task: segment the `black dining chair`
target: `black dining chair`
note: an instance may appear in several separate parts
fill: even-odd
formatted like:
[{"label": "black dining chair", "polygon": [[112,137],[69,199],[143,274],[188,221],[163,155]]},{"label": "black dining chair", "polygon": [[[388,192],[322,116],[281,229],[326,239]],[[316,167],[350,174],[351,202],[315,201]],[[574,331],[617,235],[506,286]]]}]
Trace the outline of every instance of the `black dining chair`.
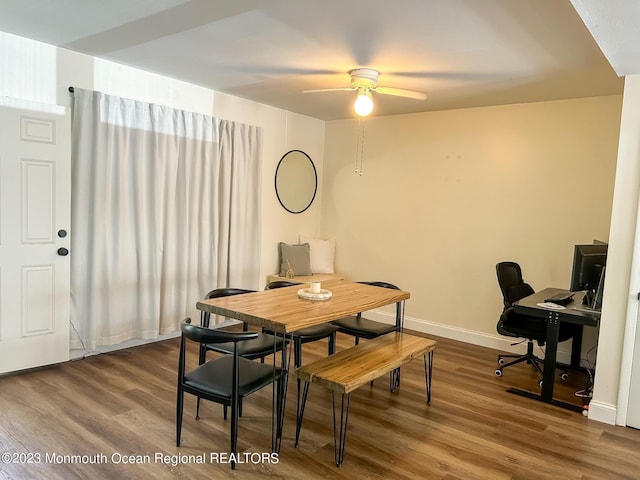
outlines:
[{"label": "black dining chair", "polygon": [[[178,366],[176,417],[176,445],[180,447],[184,399],[184,393],[195,395],[199,401],[203,399],[218,403],[231,408],[230,442],[232,454],[237,454],[237,441],[239,417],[239,406],[243,398],[277,381],[275,413],[279,420],[282,414],[283,403],[281,381],[285,376],[282,369],[249,360],[239,355],[239,345],[244,342],[253,342],[261,335],[257,332],[230,332],[190,324],[192,319],[188,318],[181,323],[181,337]],[[232,354],[219,357],[201,364],[192,370],[187,371],[186,360],[187,340],[199,344],[213,345],[221,342],[234,345]],[[280,429],[276,433],[279,442],[282,433]],[[232,458],[231,468],[235,470],[235,462]],[[282,425],[278,420],[277,425]]]},{"label": "black dining chair", "polygon": [[[282,350],[283,360],[286,354],[285,341],[284,337],[261,332],[256,332],[257,336],[250,341],[205,343],[201,344],[199,352],[199,363],[202,364],[206,361],[206,356],[209,351],[228,355],[237,350],[239,356],[251,360],[259,359],[263,364],[265,357],[276,353]],[[206,294],[205,299],[210,299],[244,294],[254,292],[253,290],[226,287],[212,290]],[[203,311],[201,315],[201,325],[204,327],[209,327],[210,321],[210,313]],[[199,415],[199,399],[197,400],[196,417]],[[248,325],[243,322],[243,331],[248,331]],[[224,411],[225,419],[227,414],[227,410],[225,406]],[[242,415],[242,404],[240,404],[240,415]]]},{"label": "black dining chair", "polygon": [[[279,351],[281,351],[285,343],[283,338],[265,333],[259,333],[257,338],[250,342],[241,342],[237,345],[238,351],[240,356],[248,359],[260,359],[263,363],[265,357]],[[226,354],[231,354],[236,346],[231,341],[226,343],[206,344],[202,345],[200,352],[200,363],[203,363],[206,358],[206,352],[211,351]],[[214,289],[206,294],[205,299],[210,299],[250,293],[256,291],[250,290],[226,287]],[[201,321],[201,325],[209,328],[210,318],[209,312],[202,312]],[[248,331],[248,325],[243,322],[243,331]]]},{"label": "black dining chair", "polygon": [[[327,338],[328,340],[328,355],[335,353],[336,345],[336,334],[338,327],[329,323],[309,327],[294,331],[288,336],[293,340],[294,350],[294,366],[297,368],[302,365],[302,345],[307,343],[321,340]],[[301,285],[300,283],[285,281],[274,281],[269,283],[265,286],[265,290]]]},{"label": "black dining chair", "polygon": [[[373,339],[386,334],[397,331],[399,332],[403,331],[404,313],[404,301],[396,302],[396,320],[394,324],[388,324],[368,319],[363,317],[361,312],[356,315],[347,317],[333,321],[332,324],[338,327],[338,332],[353,336],[357,345],[361,338],[368,339]],[[379,281],[362,281],[357,283],[390,289],[401,290],[398,286],[387,282]],[[390,373],[390,390],[395,391],[398,387],[400,383],[400,368]]]},{"label": "black dining chair", "polygon": [[[371,320],[363,317],[361,313],[331,322],[338,327],[338,331],[355,337],[355,345],[359,343],[360,338],[371,339],[396,331],[402,331],[404,318],[404,302],[398,302],[396,305],[396,320],[395,324],[389,324]],[[392,289],[399,290],[397,286],[387,282],[377,281],[362,281],[357,283]]]}]

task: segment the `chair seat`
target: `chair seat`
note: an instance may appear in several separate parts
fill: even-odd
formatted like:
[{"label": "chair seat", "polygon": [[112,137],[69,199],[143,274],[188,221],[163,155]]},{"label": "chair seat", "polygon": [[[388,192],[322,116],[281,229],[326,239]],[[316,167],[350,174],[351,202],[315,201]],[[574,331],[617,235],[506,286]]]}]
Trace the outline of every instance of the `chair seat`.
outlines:
[{"label": "chair seat", "polygon": [[351,335],[361,337],[367,339],[371,339],[381,335],[393,332],[397,329],[395,324],[388,324],[379,322],[356,316],[345,317],[345,318],[333,321],[332,324],[338,327],[338,331]]},{"label": "chair seat", "polygon": [[295,339],[299,339],[303,343],[319,340],[328,337],[338,331],[339,327],[331,324],[320,324],[322,325],[313,326],[294,331],[291,336]]},{"label": "chair seat", "polygon": [[[185,386],[200,390],[222,399],[227,398],[230,403],[232,392],[232,378],[230,374],[233,364],[233,355],[227,355],[207,362],[185,374],[184,381]],[[279,379],[282,374],[281,369],[273,366],[252,361],[239,356],[238,360],[239,376],[239,396],[244,397]]]},{"label": "chair seat", "polygon": [[[237,342],[238,352],[239,356],[249,359],[261,358],[270,355],[274,353],[274,335],[263,333],[259,333],[255,340],[241,341]],[[205,348],[210,351],[214,351],[223,354],[233,354],[234,345],[232,341],[224,343],[206,344]],[[284,341],[283,337],[275,336],[275,351],[281,351]]]},{"label": "chair seat", "polygon": [[[497,328],[498,332],[502,335],[514,337],[524,338],[535,341],[542,346],[546,341],[546,321],[541,318],[537,318],[519,314],[514,312],[513,307],[509,307],[502,315]],[[561,323],[560,326],[558,342],[562,342],[571,339],[575,334],[577,325]]]},{"label": "chair seat", "polygon": [[514,312],[513,307],[511,307],[502,314],[501,319],[498,325],[498,332],[502,335],[529,339],[535,341],[541,345],[546,341],[546,321],[541,318],[537,318],[519,314]]}]

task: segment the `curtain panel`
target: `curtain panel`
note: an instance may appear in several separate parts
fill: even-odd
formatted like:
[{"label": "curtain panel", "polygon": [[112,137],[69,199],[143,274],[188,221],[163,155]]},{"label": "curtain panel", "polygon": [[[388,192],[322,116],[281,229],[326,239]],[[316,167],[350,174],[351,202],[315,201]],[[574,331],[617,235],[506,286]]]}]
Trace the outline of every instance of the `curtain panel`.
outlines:
[{"label": "curtain panel", "polygon": [[186,316],[199,317],[194,305],[210,290],[222,286],[257,288],[259,276],[261,128],[219,120],[213,117],[75,88],[72,115],[72,189],[71,260],[72,324],[81,340],[73,340],[71,347],[90,349],[103,345],[112,345],[133,339],[153,339],[178,330],[180,321]]}]

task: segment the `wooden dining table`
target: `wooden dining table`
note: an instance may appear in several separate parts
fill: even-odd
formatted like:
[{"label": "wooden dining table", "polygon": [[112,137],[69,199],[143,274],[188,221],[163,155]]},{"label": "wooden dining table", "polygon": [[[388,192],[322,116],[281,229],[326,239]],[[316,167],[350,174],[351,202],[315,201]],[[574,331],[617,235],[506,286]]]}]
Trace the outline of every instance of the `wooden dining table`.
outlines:
[{"label": "wooden dining table", "polygon": [[409,292],[338,280],[323,282],[321,287],[333,293],[329,300],[309,300],[298,297],[297,291],[302,288],[308,288],[309,284],[304,284],[225,297],[198,301],[196,306],[199,310],[235,319],[276,332],[285,333],[320,324],[409,299]]},{"label": "wooden dining table", "polygon": [[[298,296],[298,290],[308,288],[309,284],[304,284],[231,296],[198,301],[196,307],[199,311],[236,319],[251,325],[264,328],[283,336],[287,341],[287,334],[303,328],[325,323],[362,312],[404,301],[410,298],[410,292],[339,280],[322,282],[322,289],[331,291],[331,298],[324,300],[310,300]],[[279,452],[286,399],[287,381],[283,385],[284,391],[283,410],[274,421],[272,432],[272,441],[275,452]],[[288,373],[291,362],[291,348],[289,354],[282,357],[283,367]],[[274,355],[274,369],[276,366],[276,355]]]}]

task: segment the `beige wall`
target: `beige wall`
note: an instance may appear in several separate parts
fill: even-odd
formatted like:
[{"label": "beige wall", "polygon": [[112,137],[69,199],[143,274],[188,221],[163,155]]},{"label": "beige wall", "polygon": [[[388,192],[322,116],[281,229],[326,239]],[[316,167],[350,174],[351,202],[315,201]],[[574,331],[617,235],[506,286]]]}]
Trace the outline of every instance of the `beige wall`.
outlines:
[{"label": "beige wall", "polygon": [[568,288],[574,243],[591,243],[593,239],[608,241],[622,96],[606,97],[447,111],[366,119],[362,177],[354,173],[358,127],[356,120],[327,122],[325,138],[322,235],[337,238],[337,269],[353,280],[388,280],[413,293],[406,309],[409,327],[486,345],[500,345],[495,326],[502,305],[495,274],[495,264],[503,259],[520,262],[526,280],[538,289],[551,286]]}]

